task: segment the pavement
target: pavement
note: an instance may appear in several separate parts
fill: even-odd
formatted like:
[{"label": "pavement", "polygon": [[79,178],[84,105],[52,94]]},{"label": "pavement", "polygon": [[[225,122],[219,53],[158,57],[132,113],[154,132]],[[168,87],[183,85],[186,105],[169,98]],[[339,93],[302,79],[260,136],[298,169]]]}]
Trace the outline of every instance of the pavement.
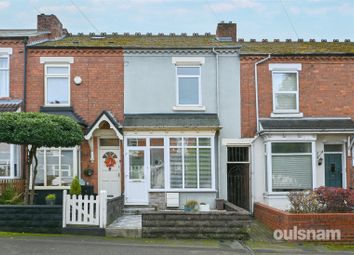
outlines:
[{"label": "pavement", "polygon": [[80,254],[91,255],[114,255],[128,254],[131,255],[176,255],[200,255],[221,255],[258,254],[262,255],[279,254],[328,254],[345,255],[354,254],[354,245],[340,246],[335,246],[331,247],[326,245],[310,244],[291,244],[283,242],[279,243],[273,243],[249,241],[242,243],[235,241],[201,240],[180,240],[158,239],[136,239],[118,238],[98,237],[59,235],[9,234],[11,233],[0,233],[0,255],[26,254],[27,255],[42,255],[46,254],[55,255],[63,254],[68,255]]}]

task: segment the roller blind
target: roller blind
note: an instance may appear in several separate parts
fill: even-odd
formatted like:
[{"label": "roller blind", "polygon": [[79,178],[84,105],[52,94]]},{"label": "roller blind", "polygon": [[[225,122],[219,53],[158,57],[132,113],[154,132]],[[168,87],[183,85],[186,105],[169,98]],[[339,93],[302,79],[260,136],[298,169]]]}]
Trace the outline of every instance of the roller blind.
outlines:
[{"label": "roller blind", "polygon": [[272,181],[273,191],[287,191],[303,189],[312,189],[312,155],[272,155]]}]

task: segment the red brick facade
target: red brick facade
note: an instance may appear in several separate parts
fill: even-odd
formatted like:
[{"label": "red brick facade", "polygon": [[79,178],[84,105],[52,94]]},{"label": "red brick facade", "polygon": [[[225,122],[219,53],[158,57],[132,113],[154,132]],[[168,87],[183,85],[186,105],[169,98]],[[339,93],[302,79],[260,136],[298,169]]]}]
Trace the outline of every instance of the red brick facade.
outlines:
[{"label": "red brick facade", "polygon": [[[296,56],[294,57],[273,57],[267,62],[258,65],[259,111],[259,116],[265,118],[269,118],[272,111],[272,81],[271,72],[268,67],[270,63],[302,63],[302,71],[299,71],[299,108],[305,117],[352,117],[354,120],[354,101],[352,96],[354,93],[354,57],[306,57]],[[256,132],[255,88],[254,71],[254,64],[264,57],[241,57],[241,68],[240,72],[241,76],[241,103],[242,107],[241,112],[242,137],[253,137]]]},{"label": "red brick facade", "polygon": [[255,218],[273,230],[279,229],[282,230],[292,230],[295,226],[299,229],[313,229],[317,230],[324,229],[324,230],[339,229],[341,232],[341,240],[338,242],[354,242],[354,213],[332,213],[310,214],[293,214],[279,210],[269,206],[259,203],[255,203],[254,212]]},{"label": "red brick facade", "polygon": [[[259,106],[259,118],[269,118],[273,110],[272,99],[272,74],[269,70],[269,63],[293,63],[302,64],[302,69],[299,73],[299,109],[304,117],[350,117],[354,120],[354,57],[338,56],[276,56],[263,63],[258,65],[258,84]],[[255,85],[255,63],[267,56],[241,56],[240,78],[241,84],[241,133],[242,137],[254,137],[256,133],[256,108]],[[351,161],[351,157],[347,157],[347,187],[354,187],[354,171]]]},{"label": "red brick facade", "polygon": [[25,44],[23,39],[7,39],[5,40],[0,40],[0,48],[12,48],[12,55],[10,55],[10,97],[6,98],[0,98],[1,99],[23,99],[24,71],[24,58]]},{"label": "red brick facade", "polygon": [[[29,49],[28,53],[27,102],[27,111],[39,111],[40,107],[44,105],[44,64],[40,64],[40,57],[74,57],[74,63],[70,64],[70,83],[71,105],[76,113],[80,115],[90,126],[93,123],[103,110],[110,111],[118,121],[122,122],[124,118],[124,68],[123,51],[120,49],[64,49],[60,50],[56,49]],[[97,153],[97,137],[94,140],[94,149],[95,159],[93,163],[90,162],[90,149],[86,140],[82,145],[81,150],[81,170],[91,166],[94,170],[94,175],[90,177],[84,177],[88,181],[95,186],[95,191],[97,191],[97,170],[98,166]],[[74,80],[74,76],[80,76],[83,82],[79,85],[75,85]],[[121,171],[124,168],[122,164]]]}]

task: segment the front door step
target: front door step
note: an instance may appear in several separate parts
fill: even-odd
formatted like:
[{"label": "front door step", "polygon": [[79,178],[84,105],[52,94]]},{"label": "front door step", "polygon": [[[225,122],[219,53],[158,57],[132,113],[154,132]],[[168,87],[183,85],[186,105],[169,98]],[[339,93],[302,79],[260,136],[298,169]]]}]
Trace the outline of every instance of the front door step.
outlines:
[{"label": "front door step", "polygon": [[136,238],[141,238],[142,236],[142,219],[141,215],[122,215],[124,216],[120,217],[106,228],[106,236],[111,237],[117,237]]}]

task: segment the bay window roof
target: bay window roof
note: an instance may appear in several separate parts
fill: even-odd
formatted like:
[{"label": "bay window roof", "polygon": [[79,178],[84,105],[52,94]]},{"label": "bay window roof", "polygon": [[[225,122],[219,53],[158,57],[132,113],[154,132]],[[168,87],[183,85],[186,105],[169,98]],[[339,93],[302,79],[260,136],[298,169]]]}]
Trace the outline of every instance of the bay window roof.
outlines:
[{"label": "bay window roof", "polygon": [[350,118],[281,118],[277,119],[271,118],[273,119],[260,119],[260,123],[261,129],[260,133],[275,132],[311,132],[318,133],[325,132],[354,133],[354,121]]},{"label": "bay window roof", "polygon": [[22,103],[22,100],[0,100],[0,112],[16,112],[20,107]]},{"label": "bay window roof", "polygon": [[217,114],[185,114],[181,113],[179,114],[174,113],[174,114],[125,114],[124,128],[134,128],[138,127],[147,128],[171,128],[175,127],[180,128],[211,128],[220,129],[220,123]]},{"label": "bay window roof", "polygon": [[69,117],[76,121],[79,124],[86,127],[87,125],[86,121],[79,115],[74,111],[73,107],[43,107],[43,105],[40,109],[40,112],[51,114],[62,115]]}]

